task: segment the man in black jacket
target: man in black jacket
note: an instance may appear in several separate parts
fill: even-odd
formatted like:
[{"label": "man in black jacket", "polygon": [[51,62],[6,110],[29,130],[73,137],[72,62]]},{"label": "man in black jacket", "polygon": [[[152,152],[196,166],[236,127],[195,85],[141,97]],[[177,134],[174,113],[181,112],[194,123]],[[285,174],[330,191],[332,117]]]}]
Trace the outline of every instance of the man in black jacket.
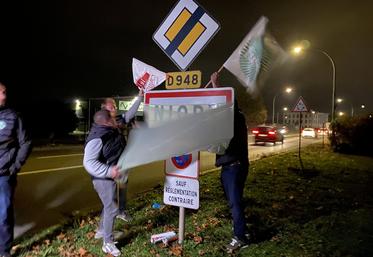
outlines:
[{"label": "man in black jacket", "polygon": [[121,255],[120,251],[115,245],[113,234],[114,219],[118,214],[118,207],[115,202],[115,196],[116,184],[115,179],[119,179],[120,175],[119,168],[116,164],[125,147],[125,141],[122,135],[117,128],[117,124],[111,116],[109,111],[105,110],[100,110],[94,114],[94,123],[86,140],[83,162],[84,167],[91,176],[93,185],[103,205],[100,223],[97,231],[95,235],[95,239],[103,238],[103,243],[102,250],[106,253],[116,256]]},{"label": "man in black jacket", "polygon": [[24,127],[22,121],[15,111],[6,106],[6,101],[7,97],[6,90],[6,86],[0,83],[0,257],[6,257],[10,256],[11,245],[13,240],[14,219],[13,206],[13,200],[16,184],[16,179],[17,173],[25,162],[30,152],[31,140],[28,138]]},{"label": "man in black jacket", "polygon": [[[235,101],[234,108],[234,134],[224,154],[220,155],[216,154],[216,161],[215,165],[218,167],[222,167],[221,172],[221,180],[225,194],[229,204],[233,220],[233,229],[234,235],[227,247],[227,251],[231,252],[248,246],[248,239],[246,221],[244,214],[243,193],[246,179],[248,175],[249,164],[248,155],[248,133],[245,118],[243,114],[238,107],[237,101]],[[218,74],[216,71],[211,77],[211,81],[214,88],[219,87],[218,80]]]}]

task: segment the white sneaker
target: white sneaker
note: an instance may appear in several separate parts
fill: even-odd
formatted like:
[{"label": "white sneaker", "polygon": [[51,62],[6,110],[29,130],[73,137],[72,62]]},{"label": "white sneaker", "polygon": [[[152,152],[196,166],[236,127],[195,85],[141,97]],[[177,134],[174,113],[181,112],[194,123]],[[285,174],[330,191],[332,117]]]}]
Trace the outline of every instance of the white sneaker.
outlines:
[{"label": "white sneaker", "polygon": [[121,253],[117,247],[116,247],[114,242],[107,242],[109,243],[104,243],[102,247],[103,252],[107,254],[110,254],[116,257],[116,256],[120,256]]}]

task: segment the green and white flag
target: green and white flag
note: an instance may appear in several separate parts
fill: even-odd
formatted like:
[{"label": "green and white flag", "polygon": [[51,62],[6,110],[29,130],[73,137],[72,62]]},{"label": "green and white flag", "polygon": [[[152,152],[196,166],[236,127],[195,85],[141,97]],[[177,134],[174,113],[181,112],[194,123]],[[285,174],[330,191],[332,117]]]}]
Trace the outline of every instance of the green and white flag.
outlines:
[{"label": "green and white flag", "polygon": [[284,60],[285,55],[286,55],[282,48],[276,42],[273,37],[266,33],[266,27],[268,20],[266,17],[262,16],[236,49],[226,61],[223,66],[233,74],[246,87],[248,91],[253,92],[256,90],[258,79],[271,70],[275,63],[277,63],[281,60]]}]

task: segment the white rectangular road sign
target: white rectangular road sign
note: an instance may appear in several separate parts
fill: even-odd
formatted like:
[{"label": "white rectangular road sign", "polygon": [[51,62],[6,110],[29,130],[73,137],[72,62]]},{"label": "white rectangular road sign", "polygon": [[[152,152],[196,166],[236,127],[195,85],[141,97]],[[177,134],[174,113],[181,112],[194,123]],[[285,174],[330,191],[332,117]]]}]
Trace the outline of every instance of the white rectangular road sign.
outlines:
[{"label": "white rectangular road sign", "polygon": [[[222,87],[224,88],[205,89],[175,90],[150,91],[145,93],[144,105],[156,105],[157,107],[171,111],[168,115],[172,115],[179,112],[188,113],[195,113],[204,111],[210,108],[214,108],[220,105],[229,104],[233,104],[234,94],[233,88],[228,87]],[[153,122],[162,119],[162,115],[157,112],[158,108],[153,108],[148,114],[147,120],[150,127],[152,126]]]},{"label": "white rectangular road sign", "polygon": [[166,54],[177,66],[180,70],[185,71],[217,32],[221,28],[217,21],[210,15],[194,0],[180,0],[174,7],[153,35],[153,39]]},{"label": "white rectangular road sign", "polygon": [[168,205],[178,206],[187,208],[192,209],[199,209],[199,181],[195,179],[175,177],[176,176],[166,176],[164,188],[164,203]]}]

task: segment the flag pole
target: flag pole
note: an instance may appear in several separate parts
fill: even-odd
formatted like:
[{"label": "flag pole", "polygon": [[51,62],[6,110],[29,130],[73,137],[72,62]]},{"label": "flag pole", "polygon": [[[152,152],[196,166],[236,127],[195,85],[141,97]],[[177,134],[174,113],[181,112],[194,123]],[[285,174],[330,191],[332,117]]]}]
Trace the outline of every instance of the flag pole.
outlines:
[{"label": "flag pole", "polygon": [[[211,78],[209,81],[204,88],[210,87],[208,86],[212,83]],[[217,72],[218,73],[219,73],[223,70],[224,66],[225,65],[222,65]]]}]

